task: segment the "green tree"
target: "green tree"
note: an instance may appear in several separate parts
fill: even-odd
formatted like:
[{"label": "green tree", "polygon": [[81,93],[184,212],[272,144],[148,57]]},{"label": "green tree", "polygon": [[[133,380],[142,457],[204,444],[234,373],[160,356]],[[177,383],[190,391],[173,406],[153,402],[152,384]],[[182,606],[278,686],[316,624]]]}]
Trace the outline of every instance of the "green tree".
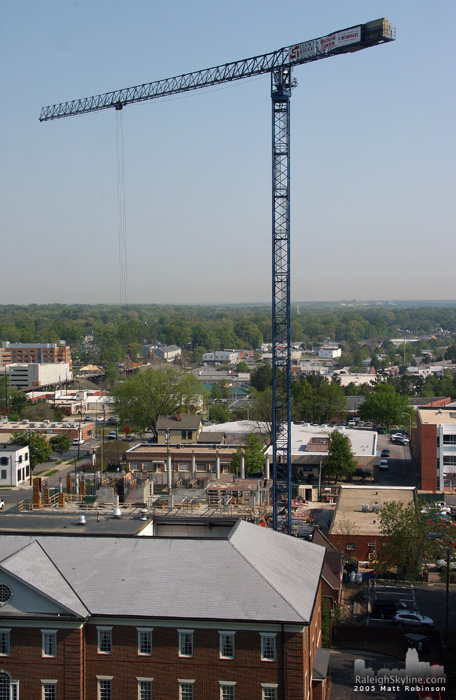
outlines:
[{"label": "green tree", "polygon": [[325,471],[336,478],[336,483],[340,477],[349,475],[353,473],[357,467],[357,463],[352,451],[349,438],[338,430],[332,430],[329,440],[329,447],[328,458],[325,467]]},{"label": "green tree", "polygon": [[255,433],[249,433],[246,446],[243,449],[240,445],[233,456],[230,467],[231,472],[240,474],[242,453],[244,453],[245,457],[245,473],[246,477],[263,471],[264,465],[264,452],[265,444],[261,436]]},{"label": "green tree", "polygon": [[171,368],[160,370],[149,369],[144,372],[138,372],[115,387],[112,391],[114,412],[119,416],[121,424],[127,423],[134,426],[138,432],[144,432],[149,429],[156,433],[156,422],[159,416],[174,414],[178,411],[194,411],[194,402],[205,390],[193,375],[185,374]]},{"label": "green tree", "polygon": [[272,387],[272,368],[270,364],[263,364],[258,366],[256,370],[252,373],[250,383],[251,387],[259,391],[264,391],[268,387]]},{"label": "green tree", "polygon": [[257,431],[266,436],[270,443],[272,439],[273,400],[272,387],[268,387],[263,391],[259,391],[253,390],[251,404],[249,411],[249,419],[257,422]]},{"label": "green tree", "polygon": [[445,541],[449,538],[454,539],[455,527],[442,520],[438,508],[432,507],[419,510],[414,503],[405,504],[400,501],[394,501],[384,504],[380,512],[380,528],[383,536],[387,538],[388,547],[382,548],[382,556],[381,563],[386,566],[397,566],[404,577],[415,577],[420,573],[422,564],[442,556],[445,545]]},{"label": "green tree", "polygon": [[237,372],[244,373],[249,373],[250,371],[249,365],[244,361],[242,361],[238,363],[236,367]]},{"label": "green tree", "polygon": [[220,403],[214,403],[209,407],[208,416],[210,420],[216,423],[221,423],[228,422],[232,420],[232,414],[227,407],[226,404]]},{"label": "green tree", "polygon": [[325,381],[320,386],[316,393],[318,402],[320,407],[321,417],[321,421],[328,422],[347,410],[348,406],[343,388],[338,383]]},{"label": "green tree", "polygon": [[30,458],[30,462],[32,470],[37,465],[47,461],[51,455],[52,449],[44,434],[38,433],[30,433],[26,431],[21,432],[15,432],[11,438],[10,443],[26,446],[29,446]]},{"label": "green tree", "polygon": [[66,434],[58,434],[51,437],[50,442],[49,440],[52,450],[52,451],[56,452],[59,456],[61,458],[63,454],[69,450],[71,445],[71,441],[70,437]]},{"label": "green tree", "polygon": [[[50,404],[45,401],[40,401],[33,403],[29,401],[22,410],[22,417],[31,421],[51,420],[52,421],[59,420],[61,416],[61,411],[53,408]],[[55,416],[58,412],[58,417]]]},{"label": "green tree", "polygon": [[360,417],[364,420],[370,420],[383,425],[389,428],[391,425],[403,423],[403,413],[410,409],[408,397],[398,394],[393,386],[387,383],[380,383],[375,387],[373,392],[368,396],[360,407],[359,412]]}]

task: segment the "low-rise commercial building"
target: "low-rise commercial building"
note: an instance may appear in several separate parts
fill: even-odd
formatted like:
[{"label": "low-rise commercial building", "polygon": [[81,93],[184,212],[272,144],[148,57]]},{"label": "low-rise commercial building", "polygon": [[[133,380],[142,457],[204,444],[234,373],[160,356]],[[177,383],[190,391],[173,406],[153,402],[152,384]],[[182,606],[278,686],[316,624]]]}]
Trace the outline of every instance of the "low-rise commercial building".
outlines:
[{"label": "low-rise commercial building", "polygon": [[22,420],[17,422],[5,420],[0,420],[0,437],[3,435],[10,435],[14,433],[28,432],[45,434],[49,438],[57,434],[66,434],[72,439],[80,437],[86,440],[95,436],[95,426],[93,422],[87,422],[78,420],[72,421],[71,420],[58,422],[54,422],[49,420],[37,421]]},{"label": "low-rise commercial building", "polygon": [[328,536],[331,543],[341,552],[348,557],[367,562],[378,554],[384,546],[387,546],[387,540],[383,535],[380,528],[380,512],[384,504],[395,501],[400,502],[405,506],[411,503],[416,504],[417,494],[415,487],[395,487],[342,485]]}]

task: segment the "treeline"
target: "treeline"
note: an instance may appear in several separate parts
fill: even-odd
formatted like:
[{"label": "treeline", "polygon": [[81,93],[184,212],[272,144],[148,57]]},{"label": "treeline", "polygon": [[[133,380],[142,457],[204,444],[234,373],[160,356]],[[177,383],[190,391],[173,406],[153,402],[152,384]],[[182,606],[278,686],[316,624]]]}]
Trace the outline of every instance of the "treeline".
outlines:
[{"label": "treeline", "polygon": [[[255,348],[272,340],[270,307],[266,305],[206,306],[131,305],[127,308],[107,305],[73,305],[51,304],[22,306],[8,305],[0,306],[0,341],[23,342],[57,342],[61,339],[66,341],[82,360],[95,360],[109,363],[123,360],[126,355],[137,356],[144,344],[157,340],[165,344],[174,344],[199,354],[226,348]],[[413,335],[431,335],[441,329],[449,334],[448,344],[452,344],[456,335],[456,306],[399,308],[372,306],[374,307],[336,308],[305,307],[297,314],[297,308],[293,307],[291,322],[291,341],[302,343],[309,348],[330,339],[341,344],[349,360],[356,364],[384,341],[407,332]],[[82,347],[83,337],[90,332],[94,337],[93,352]]]}]

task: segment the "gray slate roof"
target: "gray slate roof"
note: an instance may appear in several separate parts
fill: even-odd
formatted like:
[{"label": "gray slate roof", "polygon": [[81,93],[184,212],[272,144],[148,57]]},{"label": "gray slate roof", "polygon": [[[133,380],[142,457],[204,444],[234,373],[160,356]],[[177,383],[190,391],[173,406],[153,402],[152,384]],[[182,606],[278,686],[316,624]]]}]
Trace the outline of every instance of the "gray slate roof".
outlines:
[{"label": "gray slate roof", "polygon": [[123,538],[0,536],[0,568],[12,573],[42,591],[79,615],[85,615],[85,608],[93,615],[201,619],[276,622],[305,624],[310,621],[318,588],[325,551],[322,547],[239,520],[227,540],[215,540],[159,538]]}]

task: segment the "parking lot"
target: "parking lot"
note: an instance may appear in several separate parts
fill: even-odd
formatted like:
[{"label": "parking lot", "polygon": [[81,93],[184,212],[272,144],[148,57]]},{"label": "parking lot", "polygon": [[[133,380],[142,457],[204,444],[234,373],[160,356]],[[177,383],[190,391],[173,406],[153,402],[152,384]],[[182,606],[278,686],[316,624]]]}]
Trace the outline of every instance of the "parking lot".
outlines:
[{"label": "parking lot", "polygon": [[390,450],[390,456],[388,459],[388,471],[380,471],[379,481],[380,485],[411,486],[418,486],[418,465],[414,459],[410,444],[404,445],[391,444],[389,435],[378,435],[378,451],[386,449]]},{"label": "parking lot", "polygon": [[[374,600],[391,599],[404,601],[410,609],[416,608],[424,615],[432,618],[435,627],[443,632],[445,628],[446,606],[446,583],[413,583],[403,582],[396,584],[389,582],[373,581],[370,591],[370,603]],[[449,610],[448,623],[449,629],[456,629],[456,585],[452,584],[449,588]],[[369,625],[392,626],[392,621],[369,617]]]}]

